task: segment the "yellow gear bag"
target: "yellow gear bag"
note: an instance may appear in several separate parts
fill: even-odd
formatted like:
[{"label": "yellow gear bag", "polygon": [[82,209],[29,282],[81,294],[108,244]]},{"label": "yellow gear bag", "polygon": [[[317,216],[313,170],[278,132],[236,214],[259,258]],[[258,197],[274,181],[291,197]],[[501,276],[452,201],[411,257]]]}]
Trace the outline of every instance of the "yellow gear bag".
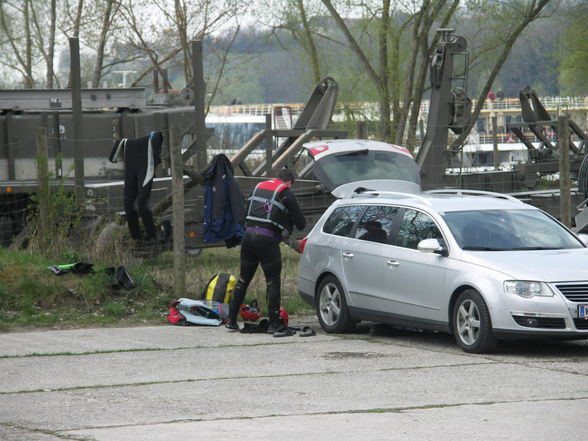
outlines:
[{"label": "yellow gear bag", "polygon": [[237,280],[234,276],[227,273],[219,273],[212,277],[204,288],[201,297],[202,300],[207,300],[227,304],[229,303]]}]

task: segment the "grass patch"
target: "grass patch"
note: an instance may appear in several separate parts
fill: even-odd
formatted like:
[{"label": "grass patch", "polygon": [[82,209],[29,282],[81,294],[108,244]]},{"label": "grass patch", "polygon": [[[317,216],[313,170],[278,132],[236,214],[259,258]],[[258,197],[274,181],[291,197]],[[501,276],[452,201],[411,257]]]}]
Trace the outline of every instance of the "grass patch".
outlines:
[{"label": "grass patch", "polygon": [[[167,306],[175,299],[173,261],[173,253],[165,253],[155,258],[124,264],[138,286],[132,290],[114,288],[114,276],[108,273],[107,268],[121,264],[117,262],[94,262],[94,273],[82,275],[71,272],[58,276],[46,267],[52,265],[88,261],[83,255],[63,254],[56,259],[28,251],[0,249],[0,331],[40,327],[60,328],[136,324],[141,323],[166,323]],[[199,299],[206,284],[214,274],[225,272],[238,276],[240,247],[229,249],[219,247],[204,249],[200,256],[186,258],[186,298]],[[289,314],[302,314],[311,312],[310,308],[301,300],[297,292],[298,254],[283,244],[282,295],[282,304]],[[248,290],[246,303],[256,299],[265,312],[266,306],[266,291],[263,273],[260,267]]]}]

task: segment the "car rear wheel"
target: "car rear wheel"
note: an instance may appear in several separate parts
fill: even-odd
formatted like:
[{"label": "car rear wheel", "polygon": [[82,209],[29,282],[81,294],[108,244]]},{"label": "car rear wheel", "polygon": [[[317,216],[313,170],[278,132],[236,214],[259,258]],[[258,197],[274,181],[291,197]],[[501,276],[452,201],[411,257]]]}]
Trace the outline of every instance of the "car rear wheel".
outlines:
[{"label": "car rear wheel", "polygon": [[488,352],[495,348],[498,342],[493,332],[489,310],[482,296],[476,291],[472,289],[468,289],[461,293],[456,302],[453,311],[453,331],[456,341],[463,351],[470,353],[481,353]]},{"label": "car rear wheel", "polygon": [[356,321],[352,319],[349,313],[343,290],[339,281],[333,276],[327,276],[321,282],[318,289],[318,295],[316,299],[316,309],[318,318],[321,325],[324,330],[329,333],[338,333],[349,332],[355,327]]}]

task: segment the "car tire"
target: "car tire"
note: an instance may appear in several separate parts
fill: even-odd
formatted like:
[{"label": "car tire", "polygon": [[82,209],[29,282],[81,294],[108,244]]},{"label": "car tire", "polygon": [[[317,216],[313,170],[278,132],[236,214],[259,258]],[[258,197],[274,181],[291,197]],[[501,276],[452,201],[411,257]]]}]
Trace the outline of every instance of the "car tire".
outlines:
[{"label": "car tire", "polygon": [[318,287],[316,298],[316,308],[317,316],[322,328],[329,333],[343,333],[353,330],[357,322],[351,318],[347,305],[344,292],[340,283],[336,277],[329,275],[322,280]]},{"label": "car tire", "polygon": [[489,310],[482,296],[476,290],[468,289],[460,294],[453,308],[452,323],[454,336],[457,343],[463,351],[470,353],[483,353],[492,351],[498,345],[498,340],[495,336],[493,330]]}]

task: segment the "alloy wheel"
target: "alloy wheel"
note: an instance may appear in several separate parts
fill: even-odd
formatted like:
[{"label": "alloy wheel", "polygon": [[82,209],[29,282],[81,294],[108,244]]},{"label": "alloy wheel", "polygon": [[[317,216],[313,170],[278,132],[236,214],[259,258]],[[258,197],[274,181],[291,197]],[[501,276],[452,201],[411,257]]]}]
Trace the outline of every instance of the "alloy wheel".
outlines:
[{"label": "alloy wheel", "polygon": [[326,283],[321,291],[319,301],[319,309],[322,320],[328,325],[332,326],[336,324],[341,313],[341,294],[337,286],[332,283]]},{"label": "alloy wheel", "polygon": [[474,301],[470,299],[465,299],[460,305],[457,311],[457,330],[459,337],[465,345],[473,345],[478,340],[481,328],[480,313],[478,307]]}]

